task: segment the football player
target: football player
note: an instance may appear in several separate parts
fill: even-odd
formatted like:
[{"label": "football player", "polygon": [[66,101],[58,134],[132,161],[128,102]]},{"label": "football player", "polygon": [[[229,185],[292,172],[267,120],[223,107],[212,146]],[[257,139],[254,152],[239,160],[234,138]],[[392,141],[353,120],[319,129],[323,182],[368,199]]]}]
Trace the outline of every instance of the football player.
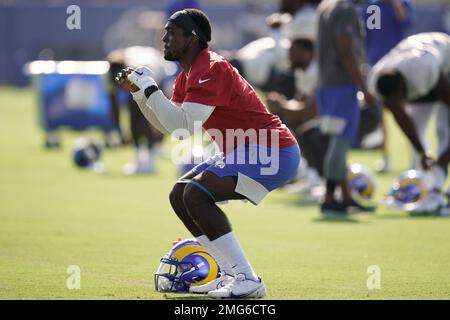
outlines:
[{"label": "football player", "polygon": [[447,176],[447,169],[450,158],[450,58],[450,36],[443,33],[422,33],[408,37],[402,41],[378,62],[373,68],[369,77],[369,88],[381,97],[385,105],[392,113],[396,121],[411,142],[419,156],[424,169],[428,169],[433,165],[433,161],[424,147],[424,131],[419,137],[415,123],[427,122],[429,117],[423,117],[421,112],[412,111],[408,114],[405,109],[406,103],[412,103],[418,108],[432,108],[435,103],[441,103],[440,113],[437,120],[439,148],[437,162],[432,171],[434,179],[434,184],[422,206],[416,210],[429,211],[438,210],[442,203],[442,196],[441,191]]},{"label": "football player", "polygon": [[[223,153],[217,155],[198,165],[177,182],[170,194],[170,202],[176,214],[196,239],[217,261],[222,271],[222,275],[209,283],[193,288],[191,292],[206,293],[213,298],[259,298],[265,296],[265,287],[263,281],[254,271],[239,243],[227,217],[216,203],[229,200],[246,199],[256,205],[272,190],[285,184],[295,175],[300,159],[300,151],[295,138],[277,116],[270,113],[252,88],[224,58],[209,50],[208,43],[211,39],[211,27],[207,17],[201,10],[187,9],[174,13],[168,20],[163,38],[165,59],[179,62],[183,70],[175,80],[173,96],[170,100],[159,90],[149,68],[124,69],[117,76],[118,84],[132,92],[135,100],[148,121],[162,132],[179,135],[183,132],[193,133],[198,123],[210,135]],[[263,161],[261,154],[272,157],[270,167]],[[257,132],[258,136],[244,135],[250,132]]]},{"label": "football player", "polygon": [[[108,87],[110,101],[111,113],[117,129],[124,140],[120,124],[120,102],[123,90],[118,87],[114,80],[118,72],[126,66],[136,67],[143,65],[149,66],[154,72],[156,82],[161,83],[165,76],[165,62],[161,52],[152,47],[135,46],[114,50],[108,54],[107,60],[110,64],[110,76],[111,80]],[[156,166],[156,154],[159,146],[164,136],[150,124],[146,120],[136,106],[136,103],[127,92],[125,96],[130,116],[130,124],[131,136],[136,152],[136,157],[134,162],[129,163],[124,166],[124,173],[130,175],[150,173],[154,171]]]},{"label": "football player", "polygon": [[300,37],[293,40],[289,52],[289,60],[296,77],[296,94],[295,98],[289,100],[284,96],[276,92],[272,92],[267,95],[267,104],[271,112],[280,116],[281,120],[288,125],[298,138],[303,157],[307,161],[308,167],[306,170],[301,170],[307,172],[306,179],[300,179],[300,181],[290,186],[288,190],[300,192],[305,191],[311,191],[313,187],[322,185],[321,177],[323,176],[323,161],[327,146],[328,138],[320,132],[320,120],[314,92],[316,88],[318,75],[317,64],[313,58],[314,54],[314,41],[310,38],[304,37]]}]

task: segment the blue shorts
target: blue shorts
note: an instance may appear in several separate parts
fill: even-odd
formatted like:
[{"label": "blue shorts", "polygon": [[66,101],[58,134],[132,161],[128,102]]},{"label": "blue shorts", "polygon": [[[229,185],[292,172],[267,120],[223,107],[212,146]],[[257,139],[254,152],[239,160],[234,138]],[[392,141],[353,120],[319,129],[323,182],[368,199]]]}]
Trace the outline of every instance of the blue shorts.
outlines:
[{"label": "blue shorts", "polygon": [[360,109],[357,98],[357,94],[358,90],[356,86],[352,85],[327,88],[321,88],[317,90],[317,96],[319,107],[319,111],[321,119],[321,129],[322,133],[332,135],[339,135],[351,141],[352,141],[356,138],[358,131],[360,119]]},{"label": "blue shorts", "polygon": [[224,157],[223,154],[216,155],[195,166],[192,170],[195,174],[199,174],[204,171],[209,171],[220,177],[231,176],[237,177],[237,185],[235,191],[243,195],[254,204],[259,204],[267,193],[285,184],[295,177],[300,161],[301,156],[299,148],[297,144],[289,147],[280,149],[267,147],[254,144],[250,145],[239,145],[233,152]]}]

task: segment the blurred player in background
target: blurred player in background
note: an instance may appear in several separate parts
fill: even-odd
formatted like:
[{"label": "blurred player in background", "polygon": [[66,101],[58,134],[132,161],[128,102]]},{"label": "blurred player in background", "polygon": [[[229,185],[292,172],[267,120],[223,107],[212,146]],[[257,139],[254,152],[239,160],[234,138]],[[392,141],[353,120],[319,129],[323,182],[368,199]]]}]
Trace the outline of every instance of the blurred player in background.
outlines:
[{"label": "blurred player in background", "polygon": [[[367,61],[370,66],[374,66],[377,62],[405,37],[406,30],[412,26],[415,18],[415,13],[413,3],[409,0],[367,0],[365,4],[362,8],[364,21],[369,21],[371,15],[374,14],[372,10],[366,10],[371,6],[376,5],[380,9],[379,22],[379,26],[374,26],[368,23],[365,24],[366,38],[366,45]],[[381,146],[383,157],[377,164],[377,171],[382,172],[390,171],[391,167],[391,163],[387,147],[387,129],[381,116],[381,127],[383,134],[383,138]],[[380,105],[376,108],[372,108],[375,112],[380,112],[382,117],[382,109]]]},{"label": "blurred player in background", "polygon": [[322,185],[323,167],[323,162],[328,142],[328,138],[320,132],[320,120],[315,93],[317,85],[318,70],[317,63],[314,57],[314,41],[310,38],[305,37],[294,39],[289,50],[289,58],[291,67],[295,74],[296,94],[293,99],[287,99],[287,97],[277,92],[272,92],[267,95],[267,103],[270,111],[280,116],[281,120],[295,133],[299,142],[303,155],[309,167],[303,169],[299,181],[287,186],[286,191],[291,192],[300,192],[312,191],[312,188]]},{"label": "blurred player in background", "polygon": [[447,176],[450,156],[450,36],[443,33],[421,33],[407,38],[398,44],[373,67],[369,80],[369,85],[372,91],[381,97],[385,106],[391,111],[397,123],[408,138],[418,154],[424,169],[429,169],[432,164],[431,158],[424,146],[426,124],[429,120],[429,116],[423,117],[424,113],[408,115],[405,109],[406,103],[412,103],[418,108],[427,109],[427,114],[431,114],[433,108],[439,108],[437,120],[437,132],[439,145],[438,149],[437,162],[432,171],[434,180],[428,195],[422,206],[416,209],[417,212],[433,212],[439,210],[444,199],[441,192]]},{"label": "blurred player in background", "polygon": [[[187,9],[176,13],[170,17],[165,27],[166,32],[163,37],[165,59],[179,62],[183,69],[175,83],[171,101],[159,90],[149,68],[126,69],[118,74],[117,80],[120,85],[130,90],[147,120],[162,132],[179,135],[181,129],[192,135],[198,123],[211,136],[225,155],[219,154],[197,166],[177,182],[170,195],[170,201],[174,210],[186,227],[217,261],[222,271],[222,276],[207,284],[191,288],[191,292],[206,293],[213,298],[259,298],[265,296],[265,285],[253,270],[238,241],[225,214],[215,203],[219,201],[246,199],[257,205],[272,190],[283,185],[294,176],[300,160],[298,144],[288,129],[277,116],[270,114],[253,89],[225,59],[208,49],[208,43],[211,39],[211,26],[205,14],[199,10]],[[261,152],[272,155],[274,161],[279,161],[275,168],[269,168],[262,163]],[[271,135],[254,137],[240,134],[246,132],[265,132]],[[260,155],[255,163],[246,159],[252,155]],[[275,170],[266,174],[264,169]],[[233,134],[230,138],[230,129]]]},{"label": "blurred player in background", "polygon": [[[363,29],[359,16],[352,1],[348,0],[323,0],[319,6],[319,22],[317,46],[319,71],[319,88],[317,94],[321,120],[321,131],[329,136],[329,141],[324,163],[324,175],[326,179],[326,191],[325,198],[321,206],[321,214],[345,214],[352,210],[370,211],[374,208],[366,208],[356,202],[352,197],[346,179],[347,165],[347,153],[356,136],[360,118],[360,110],[357,99],[357,90],[361,90],[364,95],[366,102],[371,107],[374,103],[374,99],[367,89],[365,80],[361,72],[361,66],[364,60]],[[337,187],[341,188],[342,200],[338,201],[335,194]]]},{"label": "blurred player in background", "polygon": [[[305,91],[311,90],[310,78],[317,78],[317,67],[313,63],[311,68],[302,69],[297,67],[293,67],[289,58],[290,51],[298,49],[298,53],[307,53],[307,50],[301,50],[298,42],[291,50],[291,42],[299,38],[307,39],[313,42],[316,36],[317,22],[317,1],[293,0],[279,0],[279,12],[272,14],[265,19],[271,31],[270,35],[250,42],[232,55],[230,61],[239,71],[242,76],[253,86],[266,93],[270,93],[271,98],[277,100],[294,100],[300,86]],[[311,168],[308,164],[311,156],[308,161],[302,161],[299,172],[303,172],[298,177],[302,181],[295,185],[298,189],[289,188],[290,192],[300,192],[321,182],[313,163]],[[279,112],[275,110],[275,105],[273,105],[273,112]],[[288,121],[289,116],[284,119]]]},{"label": "blurred player in background", "polygon": [[269,16],[267,20],[272,28],[280,31],[280,36],[287,39],[292,40],[299,37],[309,37],[315,40],[317,33],[317,25],[318,21],[317,10],[317,6],[320,1],[318,0],[279,0],[279,13],[276,13]]},{"label": "blurred player in background", "polygon": [[164,136],[148,122],[137,107],[136,103],[128,92],[124,93],[122,89],[114,82],[114,78],[120,70],[128,66],[135,67],[145,65],[151,67],[154,72],[156,81],[160,83],[163,79],[165,75],[165,61],[161,52],[151,47],[142,47],[137,46],[115,50],[108,55],[107,59],[110,64],[110,75],[109,94],[110,98],[112,115],[123,142],[125,142],[125,138],[120,125],[120,105],[123,100],[126,103],[129,111],[130,121],[131,139],[136,149],[136,154],[135,161],[124,165],[124,173],[129,175],[150,173],[154,172],[156,163],[156,153]]},{"label": "blurred player in background", "polygon": [[315,40],[317,26],[316,1],[298,0],[279,0],[279,12],[273,14],[266,18],[266,22],[271,31],[270,35],[253,41],[244,46],[232,55],[231,63],[238,69],[242,76],[254,86],[265,92],[275,91],[289,98],[293,98],[296,90],[295,85],[295,78],[290,69],[290,65],[288,57],[288,52],[291,45],[291,41],[299,37],[307,37]]}]

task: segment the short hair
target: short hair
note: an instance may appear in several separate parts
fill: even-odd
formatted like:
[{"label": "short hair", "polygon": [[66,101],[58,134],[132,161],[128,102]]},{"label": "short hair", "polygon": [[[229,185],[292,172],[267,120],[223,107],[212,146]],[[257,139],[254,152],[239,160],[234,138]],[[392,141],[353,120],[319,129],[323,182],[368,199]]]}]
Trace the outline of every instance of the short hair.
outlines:
[{"label": "short hair", "polygon": [[402,85],[404,81],[403,76],[397,71],[390,71],[380,75],[376,83],[376,87],[378,92],[384,97],[389,97],[394,93],[395,93],[402,89]]},{"label": "short hair", "polygon": [[315,51],[314,50],[314,40],[310,38],[306,37],[299,37],[291,41],[291,46],[297,46],[301,48],[303,48],[311,52]]},{"label": "short hair", "polygon": [[202,32],[205,37],[206,37],[206,41],[200,39],[200,46],[203,48],[209,47],[208,46],[207,42],[211,41],[212,28],[209,20],[205,13],[200,10],[192,8],[188,8],[190,9],[184,9],[184,10],[199,28]]}]

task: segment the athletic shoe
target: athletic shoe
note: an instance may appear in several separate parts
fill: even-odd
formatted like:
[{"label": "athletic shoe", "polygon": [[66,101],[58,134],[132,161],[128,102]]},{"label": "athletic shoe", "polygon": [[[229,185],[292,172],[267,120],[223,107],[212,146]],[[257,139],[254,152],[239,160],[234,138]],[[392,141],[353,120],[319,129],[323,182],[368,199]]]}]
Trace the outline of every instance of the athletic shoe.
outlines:
[{"label": "athletic shoe", "polygon": [[438,214],[440,214],[441,207],[445,207],[444,195],[438,190],[431,190],[428,194],[424,201],[422,203],[412,210],[410,212],[411,215]]},{"label": "athletic shoe", "polygon": [[355,201],[352,201],[348,203],[344,203],[344,205],[348,207],[349,212],[354,213],[360,212],[363,213],[373,213],[376,209],[376,207],[374,206],[365,206]]},{"label": "athletic shoe", "polygon": [[208,296],[212,298],[227,298],[238,299],[259,298],[263,298],[266,294],[266,290],[263,282],[260,277],[256,282],[255,280],[247,279],[244,274],[237,274],[232,281],[225,286],[221,288],[208,292]]},{"label": "athletic shoe", "polygon": [[346,216],[348,213],[348,206],[343,203],[338,202],[334,202],[330,204],[324,204],[326,203],[321,204],[320,209],[321,214],[325,216]]},{"label": "athletic shoe", "polygon": [[234,279],[233,277],[222,272],[221,276],[205,284],[197,286],[193,286],[189,288],[189,292],[191,293],[202,294],[206,294],[211,291],[214,290],[219,289],[225,286],[233,281]]}]

